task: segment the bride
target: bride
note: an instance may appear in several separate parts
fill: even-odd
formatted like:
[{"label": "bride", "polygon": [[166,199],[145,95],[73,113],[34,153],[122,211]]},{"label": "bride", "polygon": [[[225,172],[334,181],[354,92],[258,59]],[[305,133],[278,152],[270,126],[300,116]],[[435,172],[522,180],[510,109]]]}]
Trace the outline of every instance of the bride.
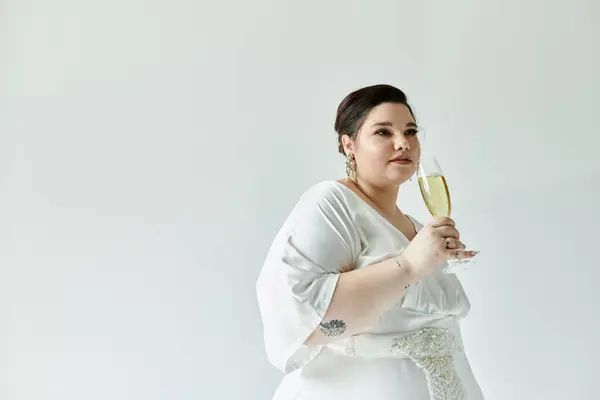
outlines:
[{"label": "bride", "polygon": [[377,85],[360,89],[348,95],[339,105],[335,124],[340,152],[346,157],[347,178],[320,182],[307,189],[298,201],[272,243],[256,285],[258,301],[263,322],[266,353],[270,362],[285,374],[273,400],[364,400],[482,400],[483,396],[465,355],[459,323],[468,313],[470,304],[457,276],[440,271],[448,258],[472,258],[476,253],[466,251],[454,222],[448,218],[440,218],[425,226],[398,208],[396,202],[400,186],[416,172],[421,151],[416,120],[404,92],[390,85]]}]

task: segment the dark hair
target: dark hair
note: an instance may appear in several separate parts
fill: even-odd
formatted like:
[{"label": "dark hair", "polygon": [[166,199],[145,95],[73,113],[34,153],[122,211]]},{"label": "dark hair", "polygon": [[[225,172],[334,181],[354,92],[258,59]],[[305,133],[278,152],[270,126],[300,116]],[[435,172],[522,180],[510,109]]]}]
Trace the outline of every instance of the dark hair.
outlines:
[{"label": "dark hair", "polygon": [[405,105],[416,120],[412,109],[408,103],[405,93],[396,87],[381,84],[362,88],[351,93],[345,97],[338,107],[335,121],[334,128],[338,135],[339,152],[345,155],[343,146],[342,137],[344,135],[354,138],[364,122],[369,112],[374,108],[383,103],[399,103]]}]

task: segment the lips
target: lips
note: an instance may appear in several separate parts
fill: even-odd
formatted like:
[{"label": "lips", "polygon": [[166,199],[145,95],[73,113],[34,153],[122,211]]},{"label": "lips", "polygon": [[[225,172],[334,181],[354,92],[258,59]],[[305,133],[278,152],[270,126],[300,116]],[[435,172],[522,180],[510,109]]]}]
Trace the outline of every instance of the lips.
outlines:
[{"label": "lips", "polygon": [[413,161],[407,156],[400,156],[402,157],[397,157],[391,160],[391,162],[404,163],[410,163]]}]

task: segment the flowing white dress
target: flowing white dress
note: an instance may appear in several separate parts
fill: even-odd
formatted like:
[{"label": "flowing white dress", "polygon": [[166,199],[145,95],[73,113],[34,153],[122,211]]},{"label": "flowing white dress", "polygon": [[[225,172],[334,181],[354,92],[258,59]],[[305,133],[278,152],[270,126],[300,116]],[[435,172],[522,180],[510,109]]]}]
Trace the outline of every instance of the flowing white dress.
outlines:
[{"label": "flowing white dress", "polygon": [[[350,189],[335,181],[326,181],[314,185],[305,192],[283,225],[270,248],[256,285],[258,301],[263,323],[267,359],[285,375],[272,400],[329,400],[337,398],[347,400],[483,400],[483,395],[472,372],[464,351],[459,323],[468,313],[470,304],[457,276],[442,273],[441,268],[427,278],[409,287],[403,300],[382,316],[376,325],[368,331],[325,345],[304,345],[304,341],[321,322],[332,298],[342,267],[349,264],[361,268],[399,254],[410,243],[405,236]],[[421,229],[422,225],[413,219],[416,229]]]}]

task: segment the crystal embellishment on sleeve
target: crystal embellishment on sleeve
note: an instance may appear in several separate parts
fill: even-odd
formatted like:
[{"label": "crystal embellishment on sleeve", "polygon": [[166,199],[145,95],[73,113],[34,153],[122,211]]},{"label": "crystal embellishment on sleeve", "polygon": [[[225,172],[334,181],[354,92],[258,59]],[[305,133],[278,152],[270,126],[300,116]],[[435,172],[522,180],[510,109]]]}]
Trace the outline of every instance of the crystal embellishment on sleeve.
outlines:
[{"label": "crystal embellishment on sleeve", "polygon": [[447,329],[439,328],[424,328],[394,339],[390,351],[397,356],[410,358],[424,371],[432,400],[467,400],[464,389],[455,369],[454,364],[453,352],[459,347],[454,337]]}]

